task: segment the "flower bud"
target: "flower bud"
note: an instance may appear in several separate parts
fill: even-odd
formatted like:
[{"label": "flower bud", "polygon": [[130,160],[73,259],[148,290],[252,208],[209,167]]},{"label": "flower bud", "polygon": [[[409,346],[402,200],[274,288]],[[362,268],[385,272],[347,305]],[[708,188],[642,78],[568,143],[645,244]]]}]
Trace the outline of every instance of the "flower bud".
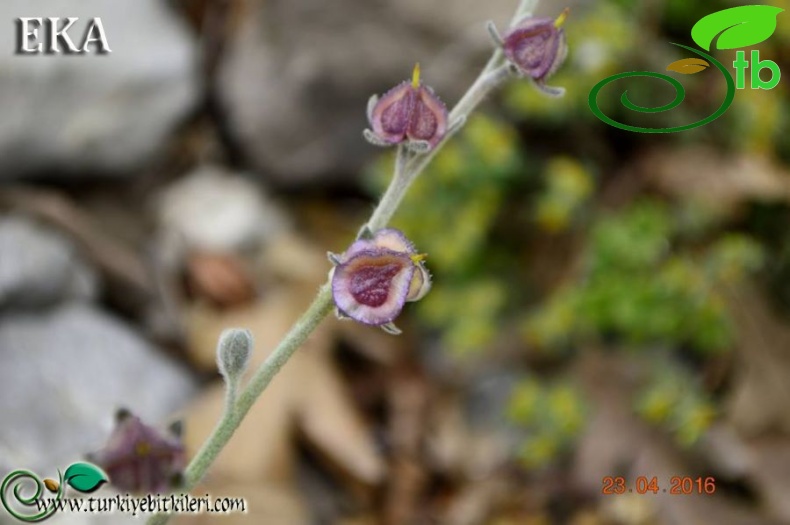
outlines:
[{"label": "flower bud", "polygon": [[251,355],[253,344],[253,336],[249,330],[243,329],[231,328],[223,331],[219,338],[217,349],[217,362],[219,370],[223,377],[228,381],[235,381],[239,379],[246,369]]},{"label": "flower bud", "polygon": [[570,10],[566,9],[557,19],[529,17],[518,24],[503,37],[503,50],[506,57],[516,68],[520,74],[534,79],[538,87],[551,92],[553,88],[548,88],[545,84],[546,79],[553,75],[566,59],[568,49],[566,36],[563,26]]},{"label": "flower bud", "polygon": [[343,255],[332,255],[331,259],[337,264],[331,274],[333,296],[339,315],[352,318],[362,323],[381,327],[392,333],[398,333],[392,322],[400,313],[405,303],[420,300],[430,289],[431,283],[430,276],[423,262],[425,256],[417,253],[413,245],[400,231],[393,229],[379,230],[371,239],[356,240]]},{"label": "flower bud", "polygon": [[379,99],[373,99],[374,103],[369,108],[368,117],[372,131],[365,134],[371,141],[381,145],[393,145],[407,141],[423,145],[425,150],[433,148],[445,136],[447,129],[448,113],[446,107],[430,87],[422,85],[420,78],[420,69],[418,63],[414,69],[412,81],[403,82],[386,93]]}]

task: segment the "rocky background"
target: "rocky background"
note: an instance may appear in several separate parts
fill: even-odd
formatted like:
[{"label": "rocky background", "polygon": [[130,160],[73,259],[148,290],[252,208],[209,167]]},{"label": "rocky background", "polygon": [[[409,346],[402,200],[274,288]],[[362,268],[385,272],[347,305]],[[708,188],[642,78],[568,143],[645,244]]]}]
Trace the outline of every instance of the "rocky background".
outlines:
[{"label": "rocky background", "polygon": [[[554,83],[568,87],[566,98],[552,101],[516,81],[495,95],[441,155],[408,197],[395,223],[427,251],[436,286],[422,305],[406,308],[400,337],[328,318],[266,391],[196,494],[247,498],[249,513],[222,517],[223,522],[282,524],[719,524],[790,524],[790,236],[790,143],[787,139],[788,90],[784,83],[771,92],[741,91],[728,115],[702,130],[662,137],[640,136],[605,127],[588,112],[587,93],[602,77],[635,69],[662,71],[679,53],[665,42],[689,42],[688,31],[699,17],[733,3],[720,0],[701,7],[671,0],[545,2],[538,13],[554,16],[569,4],[571,57]],[[342,251],[365,219],[391,171],[392,155],[363,141],[366,100],[406,78],[419,61],[426,81],[452,106],[472,81],[491,51],[485,20],[504,28],[516,1],[316,0],[5,0],[0,6],[0,108],[0,475],[24,467],[48,476],[103,445],[122,406],[158,427],[183,418],[187,450],[192,454],[217,421],[224,397],[215,365],[216,337],[228,326],[248,327],[256,337],[253,365],[260,364],[308,303],[328,271],[325,251]],[[113,53],[78,56],[14,56],[13,20],[21,16],[101,18]],[[602,494],[605,476],[656,479],[667,489],[673,476],[715,480],[715,494]],[[694,120],[718,94],[715,78],[694,83],[679,119]],[[781,18],[778,31],[760,51],[789,70],[790,24]],[[127,523],[122,515],[60,515],[50,523]],[[180,524],[214,523],[216,515],[179,517]],[[17,523],[0,510],[0,523]]]}]

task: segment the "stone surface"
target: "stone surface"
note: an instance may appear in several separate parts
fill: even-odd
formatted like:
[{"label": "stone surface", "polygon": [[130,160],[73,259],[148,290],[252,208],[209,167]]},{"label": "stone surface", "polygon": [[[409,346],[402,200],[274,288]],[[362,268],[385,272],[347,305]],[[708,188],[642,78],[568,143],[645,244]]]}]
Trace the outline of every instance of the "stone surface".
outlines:
[{"label": "stone surface", "polygon": [[483,66],[492,46],[484,25],[489,18],[503,27],[517,7],[516,0],[493,0],[489,2],[470,0],[442,0],[431,2],[384,0],[365,2],[338,0],[328,3],[309,0],[251,1],[220,74],[219,90],[223,105],[229,113],[230,123],[249,158],[267,175],[286,185],[298,185],[330,173],[352,175],[378,151],[362,139],[362,131],[367,124],[365,114],[367,100],[373,94],[380,94],[409,77],[415,62],[421,62],[425,83],[433,86],[448,105],[452,105]]},{"label": "stone surface", "polygon": [[110,432],[115,411],[124,406],[151,424],[164,423],[189,400],[194,391],[193,380],[185,370],[172,362],[122,322],[88,305],[72,302],[37,314],[8,313],[0,318],[0,418],[0,472],[23,467],[45,474],[52,474],[102,446]]},{"label": "stone surface", "polygon": [[169,256],[187,250],[225,253],[258,247],[267,240],[288,228],[288,221],[283,211],[267,198],[258,186],[240,174],[232,173],[218,167],[204,166],[165,189],[158,198],[158,212],[165,248]]},{"label": "stone surface", "polygon": [[[155,155],[176,123],[189,111],[197,98],[196,63],[196,45],[176,15],[161,0],[81,0],[77,3],[56,0],[6,0],[0,4],[0,17],[8,26],[0,35],[0,105],[3,109],[3,118],[0,122],[0,180],[39,174],[50,176],[62,174],[99,176],[127,173],[143,166]],[[16,37],[12,21],[19,17],[80,17],[69,32],[73,40],[80,41],[91,17],[100,17],[112,52],[106,55],[14,55]]]},{"label": "stone surface", "polygon": [[46,306],[67,299],[88,299],[93,297],[97,290],[97,278],[93,270],[82,261],[77,250],[71,242],[54,231],[19,217],[0,217],[0,309],[15,307],[20,308],[30,308]]}]

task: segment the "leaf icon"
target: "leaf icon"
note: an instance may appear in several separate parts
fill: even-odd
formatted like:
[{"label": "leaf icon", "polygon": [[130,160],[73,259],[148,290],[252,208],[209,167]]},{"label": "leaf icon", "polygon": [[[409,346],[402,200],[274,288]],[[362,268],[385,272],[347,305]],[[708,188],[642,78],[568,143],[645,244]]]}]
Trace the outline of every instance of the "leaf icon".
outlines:
[{"label": "leaf icon", "polygon": [[692,29],[691,35],[693,40],[702,48],[709,51],[716,36],[721,35],[717,42],[717,49],[733,49],[752,46],[760,43],[770,38],[777,28],[777,16],[785,9],[764,5],[749,5],[726,9],[711,14],[698,21]]},{"label": "leaf icon", "polygon": [[72,487],[77,490],[84,493],[89,493],[95,491],[102,483],[110,481],[103,471],[94,465],[87,463],[78,462],[69,466],[65,472],[64,477],[65,482]]},{"label": "leaf icon", "polygon": [[45,486],[50,492],[57,493],[60,486],[58,482],[52,479],[47,478],[47,479],[42,480]]},{"label": "leaf icon", "polygon": [[687,58],[671,63],[666,70],[688,75],[698,73],[710,67],[710,63],[700,58]]}]

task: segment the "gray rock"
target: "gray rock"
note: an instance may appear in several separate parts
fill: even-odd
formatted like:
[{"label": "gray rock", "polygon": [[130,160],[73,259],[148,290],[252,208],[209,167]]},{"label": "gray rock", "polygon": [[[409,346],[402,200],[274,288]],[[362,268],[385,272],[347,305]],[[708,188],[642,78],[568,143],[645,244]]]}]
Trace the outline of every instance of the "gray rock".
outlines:
[{"label": "gray rock", "polygon": [[[0,33],[0,105],[3,109],[3,118],[0,122],[0,180],[45,172],[50,176],[64,173],[108,176],[128,173],[151,161],[172,128],[192,107],[196,99],[196,44],[176,16],[159,0],[81,0],[77,3],[54,0],[6,0],[0,3],[0,19],[5,21],[7,30]],[[80,17],[70,31],[71,39],[80,42],[91,17],[100,17],[112,53],[104,55],[15,55],[16,37],[13,21],[19,17]]]},{"label": "gray rock", "polygon": [[260,187],[243,174],[231,172],[216,166],[201,166],[188,175],[165,188],[157,197],[157,213],[161,227],[161,235],[166,244],[162,249],[168,254],[175,252],[179,255],[188,250],[199,250],[213,252],[233,252],[258,248],[267,241],[288,230],[290,226],[287,216],[280,207],[267,196]]},{"label": "gray rock", "polygon": [[11,307],[41,307],[67,299],[90,299],[96,295],[97,287],[97,278],[93,270],[82,261],[72,243],[55,232],[48,230],[22,218],[8,217],[0,219],[0,309]]},{"label": "gray rock", "polygon": [[250,5],[220,74],[219,91],[222,102],[229,113],[230,122],[248,157],[263,171],[282,184],[299,184],[326,174],[353,174],[379,150],[362,140],[362,131],[366,126],[365,108],[369,96],[383,92],[409,77],[414,63],[421,62],[426,84],[432,85],[448,105],[454,103],[483,66],[493,47],[483,24],[491,18],[503,28],[516,9],[517,0],[439,0],[430,2],[393,0],[316,2],[312,0],[254,0]]},{"label": "gray rock", "polygon": [[193,380],[186,371],[169,360],[120,321],[88,305],[72,302],[43,314],[9,314],[0,318],[0,419],[0,471],[24,467],[45,475],[53,474],[102,446],[109,435],[115,411],[120,407],[126,407],[151,424],[163,423],[185,404],[194,392]]}]

